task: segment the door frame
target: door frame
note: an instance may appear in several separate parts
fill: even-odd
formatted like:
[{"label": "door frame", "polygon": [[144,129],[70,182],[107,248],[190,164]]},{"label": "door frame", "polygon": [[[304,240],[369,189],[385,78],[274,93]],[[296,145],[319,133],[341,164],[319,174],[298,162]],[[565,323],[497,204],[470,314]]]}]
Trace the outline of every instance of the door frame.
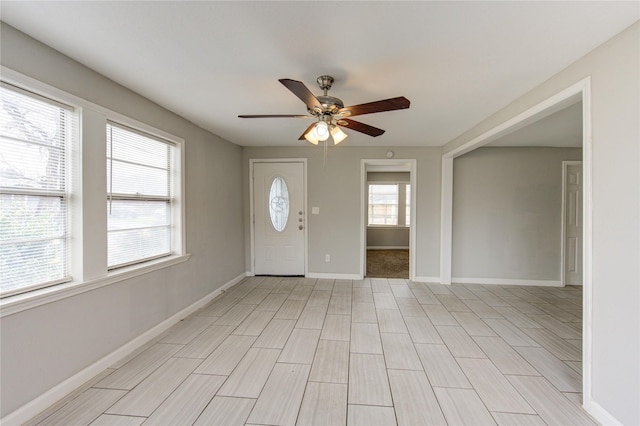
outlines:
[{"label": "door frame", "polygon": [[[566,246],[566,225],[567,220],[566,216],[567,202],[566,198],[567,184],[566,179],[568,166],[575,165],[583,165],[583,161],[573,160],[569,160],[565,161],[562,161],[562,206],[561,210],[562,214],[561,225],[561,286],[566,287],[566,272],[565,268],[566,262],[566,254],[565,250]],[[584,185],[583,187],[583,193],[584,191]],[[583,227],[584,225],[584,219],[583,221]]]},{"label": "door frame", "polygon": [[304,276],[308,276],[308,232],[307,189],[307,158],[270,158],[268,159],[249,159],[249,194],[250,250],[250,270],[247,275],[255,276],[255,229],[254,196],[254,165],[257,163],[301,163],[303,167],[303,183],[302,187],[303,193],[303,203],[304,219],[303,223],[304,229]]},{"label": "door frame", "polygon": [[593,273],[592,269],[593,239],[592,227],[593,219],[592,197],[593,183],[593,151],[591,117],[592,106],[591,95],[591,77],[586,77],[579,81],[461,145],[448,151],[443,148],[442,161],[441,198],[440,283],[451,284],[452,256],[453,171],[455,158],[491,142],[503,136],[564,108],[578,101],[582,100],[583,196],[583,332],[582,338],[583,356],[582,380],[583,403],[589,413],[593,410],[592,387],[593,331],[592,321],[593,315]]},{"label": "door frame", "polygon": [[367,171],[405,172],[409,172],[410,176],[411,193],[410,216],[409,249],[409,279],[415,282],[416,276],[416,261],[417,257],[416,250],[416,223],[417,176],[417,159],[361,159],[361,202],[360,219],[361,223],[360,230],[360,269],[359,274],[362,280],[366,273],[366,257],[367,207]]}]

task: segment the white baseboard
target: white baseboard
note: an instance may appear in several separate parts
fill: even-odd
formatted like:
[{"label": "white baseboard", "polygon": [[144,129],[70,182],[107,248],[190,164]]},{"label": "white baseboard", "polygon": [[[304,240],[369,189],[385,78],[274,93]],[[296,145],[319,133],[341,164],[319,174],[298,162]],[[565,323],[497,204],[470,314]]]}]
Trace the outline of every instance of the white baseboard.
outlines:
[{"label": "white baseboard", "polygon": [[451,278],[452,283],[461,284],[478,284],[501,285],[528,286],[562,287],[562,284],[560,280],[533,280],[515,279],[493,278],[478,278],[456,277]]},{"label": "white baseboard", "polygon": [[416,276],[414,282],[434,283],[440,283],[440,277],[420,276]]},{"label": "white baseboard", "polygon": [[164,332],[183,319],[205,306],[224,291],[238,283],[246,277],[246,273],[242,273],[219,288],[140,335],[78,373],[49,390],[1,419],[0,424],[8,426],[22,424],[49,407],[100,373]]},{"label": "white baseboard", "polygon": [[619,421],[599,404],[592,400],[590,401],[586,401],[584,407],[587,412],[603,426],[622,426],[623,423]]},{"label": "white baseboard", "polygon": [[350,274],[328,273],[317,273],[309,272],[306,276],[307,278],[326,279],[333,279],[356,280],[361,280],[364,278],[358,274]]},{"label": "white baseboard", "polygon": [[409,250],[410,246],[367,246],[367,250]]}]

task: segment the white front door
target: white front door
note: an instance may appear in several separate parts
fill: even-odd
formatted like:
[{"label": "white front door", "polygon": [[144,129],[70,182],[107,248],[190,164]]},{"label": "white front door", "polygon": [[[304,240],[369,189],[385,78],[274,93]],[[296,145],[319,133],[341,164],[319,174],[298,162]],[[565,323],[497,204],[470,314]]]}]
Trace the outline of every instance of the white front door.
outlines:
[{"label": "white front door", "polygon": [[304,206],[304,162],[284,162],[280,163],[270,162],[254,162],[253,166],[254,246],[254,274],[259,275],[305,275],[305,228],[306,224]]},{"label": "white front door", "polygon": [[565,231],[564,252],[564,285],[582,285],[582,248],[583,244],[582,213],[582,162],[566,162],[564,175],[565,179],[564,186],[564,227]]}]

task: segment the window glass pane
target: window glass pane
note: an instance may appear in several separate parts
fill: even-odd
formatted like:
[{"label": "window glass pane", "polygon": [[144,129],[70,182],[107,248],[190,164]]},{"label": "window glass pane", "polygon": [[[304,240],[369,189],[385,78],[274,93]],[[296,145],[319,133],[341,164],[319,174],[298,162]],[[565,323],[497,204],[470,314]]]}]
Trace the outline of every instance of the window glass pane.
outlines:
[{"label": "window glass pane", "polygon": [[107,178],[108,194],[107,198],[108,220],[108,267],[112,268],[143,261],[172,253],[172,225],[171,163],[173,156],[173,145],[129,129],[122,128],[108,123],[107,128]]},{"label": "window glass pane", "polygon": [[167,169],[169,165],[169,152],[167,143],[155,139],[150,136],[144,136],[134,131],[124,129],[114,125],[109,124],[107,128],[108,133],[107,152],[107,156],[131,163],[142,164],[153,167]]},{"label": "window glass pane", "polygon": [[[160,196],[169,196],[169,176],[166,169],[165,170],[148,167],[147,166],[121,162],[116,160],[113,161],[113,167],[108,159],[107,166],[107,186],[110,193],[122,194]],[[113,179],[110,175],[113,174]]]},{"label": "window glass pane", "polygon": [[108,202],[108,231],[170,225],[170,203],[162,201],[116,200]]},{"label": "window glass pane", "polygon": [[398,225],[398,184],[371,184],[369,188],[368,223],[371,225]]},{"label": "window glass pane", "polygon": [[67,207],[66,180],[67,145],[73,136],[76,117],[72,111],[37,96],[31,96],[3,85],[0,89],[0,291],[5,295],[26,291],[56,282],[68,280]]},{"label": "window glass pane", "polygon": [[60,197],[31,196],[19,194],[1,194],[0,201],[2,207],[0,211],[0,243],[4,244],[8,242],[52,238],[63,238],[65,233],[66,213],[64,200]]},{"label": "window glass pane", "polygon": [[29,142],[0,137],[0,186],[7,188],[26,188],[42,190],[64,190],[65,180],[64,176],[65,170],[65,152],[61,148],[42,145]]},{"label": "window glass pane", "polygon": [[59,107],[48,103],[2,87],[0,91],[0,97],[2,105],[0,112],[0,120],[3,136],[23,141],[36,143],[51,147],[63,148],[67,137],[67,127],[66,120],[61,119],[69,112]]},{"label": "window glass pane", "polygon": [[276,231],[282,232],[286,226],[289,213],[289,197],[287,185],[283,178],[277,176],[272,182],[270,190],[269,201],[269,210],[271,222]]},{"label": "window glass pane", "polygon": [[66,242],[62,239],[48,239],[44,240],[9,243],[0,245],[0,291],[4,293],[27,287],[32,288],[41,284],[60,280],[66,278]]},{"label": "window glass pane", "polygon": [[165,226],[154,228],[133,229],[114,231],[108,233],[108,263],[111,267],[130,263],[167,254],[170,250],[170,240],[171,236],[170,227]]}]

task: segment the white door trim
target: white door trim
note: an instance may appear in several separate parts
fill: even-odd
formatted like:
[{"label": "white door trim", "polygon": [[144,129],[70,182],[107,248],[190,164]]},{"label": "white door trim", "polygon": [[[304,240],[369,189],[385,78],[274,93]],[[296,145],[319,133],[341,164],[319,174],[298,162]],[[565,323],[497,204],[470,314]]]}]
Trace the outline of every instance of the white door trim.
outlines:
[{"label": "white door trim", "polygon": [[304,220],[303,224],[304,228],[304,272],[305,278],[308,274],[308,240],[307,197],[307,158],[269,158],[267,159],[249,159],[249,199],[250,215],[249,219],[250,223],[250,270],[247,274],[251,276],[255,275],[255,229],[254,206],[254,183],[253,176],[255,163],[303,163],[303,190],[304,194],[303,198],[304,208]]},{"label": "white door trim", "polygon": [[566,245],[566,207],[566,195],[567,187],[566,179],[568,166],[575,165],[582,165],[583,161],[562,161],[562,187],[561,230],[561,287],[566,287],[566,272],[565,268],[566,262],[566,255],[565,251]]},{"label": "white door trim", "polygon": [[368,167],[373,167],[377,171],[390,171],[410,172],[411,195],[410,216],[409,269],[409,279],[415,282],[416,276],[416,232],[417,226],[416,222],[417,164],[417,159],[361,159],[361,210],[360,219],[361,223],[360,230],[360,267],[359,274],[361,278],[364,278],[366,271],[366,241],[367,221],[365,220],[367,213],[367,171]]},{"label": "white door trim", "polygon": [[475,149],[483,146],[504,135],[538,120],[580,100],[582,101],[583,145],[583,267],[583,402],[588,412],[594,413],[597,408],[592,396],[592,362],[593,352],[592,341],[593,281],[592,264],[593,242],[592,225],[593,221],[592,202],[592,176],[593,158],[591,115],[592,108],[591,99],[591,78],[587,77],[569,87],[462,145],[444,153],[442,157],[441,208],[441,242],[440,283],[451,284],[452,254],[453,159]]}]

